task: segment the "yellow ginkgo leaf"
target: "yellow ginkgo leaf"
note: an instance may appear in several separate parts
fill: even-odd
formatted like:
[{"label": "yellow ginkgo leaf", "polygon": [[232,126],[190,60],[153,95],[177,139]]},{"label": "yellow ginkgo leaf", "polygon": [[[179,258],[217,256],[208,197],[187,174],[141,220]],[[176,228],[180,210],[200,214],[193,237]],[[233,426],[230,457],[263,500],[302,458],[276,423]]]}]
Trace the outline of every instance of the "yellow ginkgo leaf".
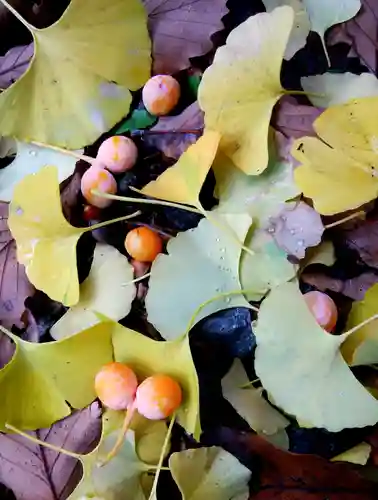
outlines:
[{"label": "yellow ginkgo leaf", "polygon": [[280,82],[280,71],[283,57],[293,24],[294,12],[290,6],[275,8],[272,12],[257,14],[238,26],[229,36],[226,44],[217,50],[213,63],[205,72],[199,88],[199,105],[205,112],[205,126],[222,134],[220,147],[233,161],[236,166],[248,174],[260,174],[268,165],[268,132],[270,119],[273,107],[283,91]]},{"label": "yellow ginkgo leaf", "polygon": [[1,134],[25,140],[34,140],[74,149],[90,143],[110,128],[128,112],[131,101],[131,95],[128,89],[135,90],[142,86],[149,77],[150,63],[150,45],[144,8],[140,0],[113,0],[110,6],[108,0],[73,0],[59,21],[46,29],[36,29],[23,20],[15,10],[2,0],[3,4],[9,8],[32,33],[34,40],[35,53],[27,72],[17,81],[0,95],[0,130]]},{"label": "yellow ginkgo leaf", "polygon": [[375,110],[378,104],[378,97],[371,97],[354,100],[342,105],[330,107],[314,122],[314,128],[320,138],[306,137],[300,139],[295,142],[292,149],[292,154],[301,164],[294,173],[296,183],[306,196],[313,199],[316,210],[321,214],[330,215],[356,208],[377,197],[378,191],[378,129],[376,122]]},{"label": "yellow ginkgo leaf", "polygon": [[188,148],[183,154],[175,165],[164,172],[156,181],[152,181],[143,188],[142,193],[149,196],[175,202],[197,205],[198,201],[199,193],[215,157],[220,139],[220,133],[208,130],[199,138],[197,142]]}]

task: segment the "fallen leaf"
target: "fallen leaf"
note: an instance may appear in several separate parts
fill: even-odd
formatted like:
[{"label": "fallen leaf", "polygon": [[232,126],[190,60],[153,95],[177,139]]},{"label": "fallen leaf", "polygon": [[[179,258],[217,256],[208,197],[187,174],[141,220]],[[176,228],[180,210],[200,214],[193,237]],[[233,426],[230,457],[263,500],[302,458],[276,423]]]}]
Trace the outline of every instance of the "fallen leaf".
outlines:
[{"label": "fallen leaf", "polygon": [[34,52],[33,44],[28,44],[30,45],[17,46],[10,49],[5,55],[0,57],[0,89],[6,89],[17,80],[18,80],[27,69]]},{"label": "fallen leaf", "polygon": [[[148,321],[160,331],[164,338],[171,340],[179,337],[185,332],[189,322],[198,307],[204,302],[220,294],[241,289],[239,278],[239,264],[241,252],[241,247],[228,238],[224,231],[207,219],[202,219],[197,228],[180,233],[177,237],[170,239],[167,246],[168,255],[160,254],[152,265],[146,304]],[[225,297],[223,296],[204,307],[194,319],[194,325],[203,318],[217,311],[238,306],[248,306],[242,294]],[[221,221],[222,225],[228,224],[240,241],[244,241],[248,230],[251,224],[251,219],[247,214],[231,215],[218,214],[210,212]]]},{"label": "fallen leaf", "polygon": [[27,175],[36,173],[45,166],[52,165],[56,165],[58,174],[58,181],[60,183],[69,177],[74,172],[77,159],[45,147],[2,138],[0,141],[0,157],[10,156],[16,154],[15,159],[6,167],[0,170],[0,199],[4,201],[11,201],[16,185]]},{"label": "fallen leaf", "polygon": [[136,293],[135,283],[130,283],[134,278],[134,270],[128,259],[115,248],[103,243],[97,243],[91,269],[87,278],[80,286],[80,295],[79,302],[70,308],[51,328],[50,333],[56,340],[71,336],[80,331],[95,325],[100,321],[96,313],[100,313],[113,320],[117,321],[128,315],[131,309],[131,305]]},{"label": "fallen leaf", "polygon": [[324,230],[324,226],[320,216],[316,211],[304,202],[291,202],[285,204],[285,206],[279,214],[270,218],[267,230],[272,234],[278,246],[288,254],[296,257],[299,259],[304,259],[306,248],[318,245],[321,241]]},{"label": "fallen leaf", "polygon": [[314,127],[320,139],[312,137],[303,137],[295,142],[292,149],[292,154],[301,164],[294,173],[296,183],[306,197],[312,198],[316,209],[320,214],[331,215],[356,208],[376,197],[378,192],[378,180],[375,176],[375,171],[378,166],[375,149],[377,140],[374,111],[378,97],[370,97],[350,101],[346,104],[330,107],[320,115],[314,123]]},{"label": "fallen leaf", "polygon": [[197,101],[188,106],[180,115],[160,117],[158,123],[147,132],[143,137],[144,143],[161,151],[168,157],[179,159],[182,154],[187,150],[189,146],[197,141],[198,135],[204,127],[204,114],[200,109]]},{"label": "fallen leaf", "polygon": [[264,399],[262,395],[263,389],[255,389],[252,385],[246,386],[249,381],[241,361],[236,359],[229,371],[222,380],[222,388],[223,396],[235,409],[239,414],[250,426],[253,430],[259,434],[268,435],[273,435],[288,426],[290,422],[280,413]]},{"label": "fallen leaf", "polygon": [[9,227],[16,241],[18,261],[25,266],[27,276],[37,289],[42,290],[51,298],[69,306],[75,305],[79,300],[79,283],[76,262],[76,245],[81,235],[91,228],[77,228],[70,225],[63,216],[60,199],[57,168],[48,166],[41,169],[33,175],[26,176],[17,185],[14,190],[14,195],[10,206]]},{"label": "fallen leaf", "polygon": [[321,75],[308,76],[301,78],[301,85],[306,93],[307,91],[309,100],[316,106],[324,108],[345,103],[350,100],[360,98],[378,96],[378,80],[374,75],[366,73],[358,75],[348,73],[325,73]]},{"label": "fallen leaf", "polygon": [[374,284],[378,282],[378,275],[371,272],[362,273],[362,274],[354,278],[343,280],[331,277],[324,274],[306,271],[301,276],[301,280],[313,286],[322,291],[329,290],[336,293],[340,293],[355,300],[362,300],[367,290]]},{"label": "fallen leaf", "polygon": [[303,269],[311,265],[317,264],[321,264],[329,267],[333,265],[336,261],[335,251],[334,246],[332,241],[327,240],[322,242],[316,247],[311,249],[306,256],[305,260],[302,266]]},{"label": "fallen leaf", "polygon": [[[18,499],[27,500],[50,500],[54,498],[66,498],[76,481],[78,461],[68,456],[43,447],[17,435],[3,434],[0,437],[1,454],[0,459],[0,481],[12,489]],[[92,405],[58,422],[48,429],[42,429],[29,434],[45,442],[76,453],[87,453],[98,440],[101,428],[101,413],[98,403],[93,403]]]},{"label": "fallen leaf", "polygon": [[282,133],[286,138],[299,138],[305,135],[311,136],[316,135],[313,128],[313,124],[317,117],[322,113],[322,109],[307,105],[300,105],[292,96],[284,96],[278,103],[273,112],[272,124],[274,128]]},{"label": "fallen leaf", "polygon": [[329,431],[336,432],[348,427],[361,427],[374,424],[378,421],[378,402],[357,380],[343,359],[339,349],[346,337],[327,334],[318,324],[307,306],[297,285],[292,283],[285,283],[273,289],[260,307],[257,323],[254,329],[257,342],[255,361],[255,369],[263,386],[274,400],[275,404],[286,412],[314,427],[323,427]]},{"label": "fallen leaf", "polygon": [[367,443],[363,442],[344,452],[330,459],[332,463],[333,462],[338,462],[342,461],[359,465],[366,465],[369,459],[372,449],[372,447]]},{"label": "fallen leaf", "polygon": [[348,230],[343,231],[343,237],[346,244],[349,248],[357,251],[362,261],[369,266],[378,269],[378,220],[373,219],[362,222],[356,227]]},{"label": "fallen leaf", "polygon": [[137,109],[133,110],[131,116],[121,123],[116,130],[114,134],[121,134],[138,130],[145,129],[156,123],[157,117],[150,115],[147,110],[143,108],[144,109]]},{"label": "fallen leaf", "polygon": [[283,92],[280,81],[280,72],[283,56],[293,24],[294,11],[288,6],[277,8],[270,13],[261,13],[251,17],[232,31],[227,40],[226,45],[218,48],[213,63],[204,73],[199,89],[198,99],[200,107],[205,111],[205,125],[210,129],[218,131],[222,136],[220,146],[221,150],[232,159],[235,165],[247,174],[258,174],[264,171],[268,164],[268,130],[273,107]]},{"label": "fallen leaf", "polygon": [[177,413],[177,421],[189,434],[193,434],[194,439],[198,440],[201,432],[199,416],[199,389],[197,373],[192,359],[188,335],[184,335],[174,341],[156,341],[114,322],[105,322],[104,325],[111,329],[115,360],[130,365],[135,371],[140,381],[154,373],[162,373],[172,376],[180,385],[183,391],[183,402]]},{"label": "fallen leaf", "polygon": [[249,491],[248,484],[251,477],[251,472],[232,455],[218,446],[206,448],[191,449],[172,454],[169,460],[169,466],[173,477],[182,495],[182,500],[206,500],[210,498],[216,500],[230,500],[238,498],[247,500]]},{"label": "fallen leaf", "polygon": [[[136,419],[136,423],[132,426],[135,434],[135,440],[136,444],[135,449],[140,460],[148,464],[157,464],[159,460],[167,433],[167,425],[165,421],[152,421],[143,417],[138,414]],[[122,422],[124,418],[124,414],[122,411]],[[168,454],[169,450],[168,448],[165,453]]]},{"label": "fallen leaf", "polygon": [[284,56],[285,60],[290,60],[296,53],[306,45],[308,35],[311,28],[311,24],[306,10],[301,0],[263,0],[267,12],[271,12],[275,8],[284,5],[288,5],[293,8],[295,14],[293,27],[289,39]]},{"label": "fallen leaf", "polygon": [[175,165],[169,168],[159,176],[157,180],[151,182],[142,189],[142,193],[149,196],[166,200],[193,205],[199,205],[199,194],[216,154],[220,138],[220,134],[212,131],[205,131],[204,135],[183,154]]},{"label": "fallen leaf", "polygon": [[190,58],[197,57],[205,54],[213,48],[211,37],[215,33],[224,29],[222,19],[228,12],[225,0],[203,0],[199,2],[195,0],[142,0],[148,14],[148,25],[153,43],[152,51],[153,61],[153,74],[171,74],[190,67]]},{"label": "fallen leaf", "polygon": [[[27,141],[32,137],[36,141],[74,149],[91,143],[115,124],[128,112],[131,101],[130,90],[136,90],[148,80],[150,63],[150,44],[143,5],[137,0],[115,2],[110,10],[107,0],[73,0],[59,21],[44,29],[37,29],[25,22],[26,26],[32,34],[36,48],[35,55],[26,73],[10,87],[0,94],[0,129],[2,134]],[[84,43],[90,34],[91,43]]]},{"label": "fallen leaf", "polygon": [[6,422],[20,429],[32,430],[48,426],[60,419],[69,415],[71,410],[67,402],[74,408],[82,408],[94,400],[96,396],[93,383],[94,377],[101,366],[112,360],[111,332],[100,324],[61,341],[39,344],[25,341],[12,334],[8,334],[16,345],[14,357],[0,371],[0,389],[2,396],[2,404],[0,408],[0,428],[4,431]]},{"label": "fallen leaf", "polygon": [[8,213],[9,205],[5,203],[0,203],[0,274],[1,278],[0,283],[0,324],[11,328],[13,324],[19,327],[23,326],[22,316],[25,311],[25,299],[34,294],[34,288],[29,281],[26,275],[24,266],[17,261],[15,242],[8,227]]},{"label": "fallen leaf", "polygon": [[[378,362],[378,342],[377,329],[378,321],[376,320],[360,328],[346,339],[342,346],[341,351],[346,361],[352,366],[359,365],[372,364]],[[375,284],[367,291],[364,298],[360,301],[354,303],[348,317],[346,329],[350,329],[361,323],[365,320],[378,313],[378,306],[377,302],[378,294],[378,284]]]}]

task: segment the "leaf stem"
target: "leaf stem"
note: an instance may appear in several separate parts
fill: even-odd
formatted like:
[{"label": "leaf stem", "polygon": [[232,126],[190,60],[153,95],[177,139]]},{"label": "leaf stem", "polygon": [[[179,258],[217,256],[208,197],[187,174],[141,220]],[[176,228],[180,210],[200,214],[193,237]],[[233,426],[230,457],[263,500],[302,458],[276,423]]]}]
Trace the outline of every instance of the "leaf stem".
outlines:
[{"label": "leaf stem", "polygon": [[127,282],[121,286],[127,286],[131,284],[136,283],[145,279],[151,276],[151,272],[149,272],[139,277]]},{"label": "leaf stem", "polygon": [[136,203],[167,206],[180,209],[192,212],[201,214],[201,211],[193,207],[191,207],[172,202],[165,201],[152,199],[143,199],[131,197],[127,197],[105,193],[97,190],[91,190],[91,193],[97,196],[117,201],[122,201],[130,203]]},{"label": "leaf stem", "polygon": [[176,414],[174,414],[171,419],[164,442],[162,447],[161,452],[158,463],[156,468],[156,472],[151,490],[149,497],[149,500],[153,500],[155,497],[156,490],[159,477],[160,473],[160,470],[162,470],[162,465],[169,442],[171,435],[173,426],[176,419]]},{"label": "leaf stem", "polygon": [[345,335],[345,337],[349,336],[360,329],[373,321],[377,320],[378,318],[378,313],[377,313],[363,321],[359,324],[347,331],[342,334],[343,338]]},{"label": "leaf stem", "polygon": [[363,215],[366,213],[363,211],[358,211],[337,221],[334,222],[326,225],[324,227],[325,230],[328,229],[335,227],[355,218],[361,215]]},{"label": "leaf stem", "polygon": [[37,145],[36,146],[45,148],[50,149],[75,158],[78,160],[82,160],[92,165],[95,161],[95,158],[75,152],[76,151],[69,150],[41,142],[33,141],[29,144]]},{"label": "leaf stem", "polygon": [[131,214],[113,219],[101,222],[93,225],[86,228],[82,228],[86,231],[83,232],[89,232],[100,228],[105,227],[111,224],[124,221],[138,216],[142,213],[139,209],[138,211],[134,212]]},{"label": "leaf stem", "polygon": [[48,448],[58,453],[61,453],[70,457],[76,459],[80,460],[83,455],[67,450],[51,444],[43,441],[31,435],[24,432],[10,424],[6,423],[5,427],[15,433],[33,442],[38,445]]},{"label": "leaf stem", "polygon": [[285,95],[301,95],[313,97],[325,97],[326,95],[327,94],[320,93],[310,92],[298,90],[289,90],[283,89],[282,94]]},{"label": "leaf stem", "polygon": [[249,388],[252,384],[252,387],[255,383],[260,382],[260,378],[257,378],[253,380],[241,385],[241,386],[238,387],[242,389],[246,389]]},{"label": "leaf stem", "polygon": [[1,325],[0,326],[0,331],[4,333],[5,335],[16,343],[19,341],[23,340],[21,339],[17,336]]},{"label": "leaf stem", "polygon": [[0,1],[16,18],[31,32],[38,30],[32,25],[25,20],[14,7],[13,7],[5,0],[0,0]]}]

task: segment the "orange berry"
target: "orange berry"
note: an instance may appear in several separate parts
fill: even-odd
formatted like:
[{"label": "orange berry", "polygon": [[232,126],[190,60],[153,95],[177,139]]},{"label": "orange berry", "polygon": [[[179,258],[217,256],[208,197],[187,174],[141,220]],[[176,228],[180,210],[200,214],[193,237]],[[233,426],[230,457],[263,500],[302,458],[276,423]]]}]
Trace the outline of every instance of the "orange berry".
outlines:
[{"label": "orange berry", "polygon": [[95,381],[95,392],[102,403],[109,408],[113,410],[125,410],[135,400],[135,396],[138,385],[137,378],[133,370],[123,363],[116,362],[112,362],[103,366],[100,371],[96,374]]},{"label": "orange berry", "polygon": [[134,142],[129,138],[121,136],[113,136],[104,141],[99,148],[96,159],[105,165],[105,168],[114,173],[122,173],[132,168],[136,162],[138,154],[138,150]]},{"label": "orange berry", "polygon": [[153,262],[158,254],[162,252],[163,246],[162,240],[156,232],[146,227],[142,226],[130,231],[127,235],[125,241],[125,248],[126,250],[132,258],[142,262]]},{"label": "orange berry", "polygon": [[172,415],[177,408],[181,405],[182,399],[182,393],[180,385],[171,377],[163,374],[159,374],[148,377],[139,386],[136,393],[136,406],[139,413],[150,420],[160,420]]},{"label": "orange berry", "polygon": [[148,112],[157,116],[166,115],[175,107],[179,100],[181,92],[179,82],[169,75],[156,75],[148,80],[143,89],[142,94],[143,103]]},{"label": "orange berry", "polygon": [[96,190],[110,194],[115,194],[117,190],[117,184],[112,174],[100,166],[94,164],[85,172],[81,180],[81,192],[88,203],[99,208],[105,208],[111,204],[112,200],[106,199],[96,195],[92,194],[91,190]]},{"label": "orange berry", "polygon": [[338,311],[335,303],[331,297],[324,293],[319,291],[311,291],[303,295],[307,305],[315,318],[318,324],[324,329],[329,332],[333,331],[336,325],[338,317]]}]

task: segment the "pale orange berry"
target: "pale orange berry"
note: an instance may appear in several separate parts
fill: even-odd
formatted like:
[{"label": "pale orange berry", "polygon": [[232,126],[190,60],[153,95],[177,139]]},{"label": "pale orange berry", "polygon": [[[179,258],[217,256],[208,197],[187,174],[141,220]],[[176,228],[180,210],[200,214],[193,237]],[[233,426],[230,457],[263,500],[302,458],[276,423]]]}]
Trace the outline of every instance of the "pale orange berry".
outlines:
[{"label": "pale orange berry", "polygon": [[170,416],[181,405],[182,399],[182,391],[180,386],[172,377],[161,374],[157,374],[149,377],[142,382],[139,386],[136,393],[136,407],[139,413],[148,419],[153,420],[160,420]]},{"label": "pale orange berry", "polygon": [[143,103],[149,113],[158,116],[167,115],[177,104],[180,97],[180,85],[174,78],[169,75],[156,75],[148,80],[143,89],[142,94]]},{"label": "pale orange berry", "polygon": [[125,249],[132,258],[142,262],[153,262],[158,254],[162,252],[163,246],[162,240],[156,232],[144,226],[142,226],[129,231],[125,239]]},{"label": "pale orange berry", "polygon": [[97,160],[104,164],[107,169],[114,173],[122,173],[132,168],[136,162],[138,154],[138,150],[134,142],[129,138],[121,136],[115,136],[107,139],[100,145],[97,155]]},{"label": "pale orange berry", "polygon": [[96,190],[110,194],[115,194],[117,191],[117,184],[112,174],[100,166],[94,164],[85,172],[81,180],[81,191],[84,197],[89,204],[99,208],[104,208],[108,206],[112,203],[112,200],[106,199],[92,193],[91,191]]},{"label": "pale orange berry", "polygon": [[102,403],[109,408],[113,410],[123,410],[127,409],[129,405],[133,403],[138,385],[137,378],[133,370],[123,363],[116,362],[112,362],[103,366],[100,371],[96,374],[95,381],[95,392]]},{"label": "pale orange berry", "polygon": [[329,332],[333,331],[336,325],[338,317],[338,311],[335,303],[331,297],[324,293],[319,291],[311,291],[303,295],[307,305],[315,318],[318,324],[324,329]]}]

